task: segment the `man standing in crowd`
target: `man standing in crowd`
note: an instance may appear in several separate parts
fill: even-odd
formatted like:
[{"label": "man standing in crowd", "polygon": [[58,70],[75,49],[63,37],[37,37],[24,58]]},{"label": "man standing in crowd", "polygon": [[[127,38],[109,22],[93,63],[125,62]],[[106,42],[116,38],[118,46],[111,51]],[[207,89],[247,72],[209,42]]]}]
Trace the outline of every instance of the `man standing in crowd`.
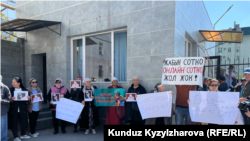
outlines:
[{"label": "man standing in crowd", "polygon": [[[246,68],[245,70],[244,68],[244,78],[246,79],[246,83],[244,88],[243,89],[242,94],[242,98],[240,98],[240,102],[245,101],[248,99],[246,98],[250,96],[250,68]],[[242,115],[244,119],[244,123],[245,125],[249,125],[250,124],[250,120],[246,115],[244,110],[241,110]]]},{"label": "man standing in crowd", "polygon": [[243,78],[241,79],[241,83],[239,83],[236,87],[235,85],[236,92],[240,92],[239,98],[243,97],[242,96],[242,93],[244,88],[246,84],[246,80],[247,79]]},{"label": "man standing in crowd", "polygon": [[8,139],[8,129],[7,125],[8,127],[7,117],[7,113],[9,110],[11,94],[9,88],[5,85],[2,83],[2,77],[0,74],[0,79],[1,95],[1,141],[7,141]]},{"label": "man standing in crowd", "polygon": [[220,76],[220,77],[219,81],[220,85],[218,89],[220,91],[227,91],[228,90],[228,86],[226,82],[225,84],[225,77],[224,76]]},{"label": "man standing in crowd", "polygon": [[203,83],[203,87],[199,86],[196,87],[196,90],[199,91],[208,91],[209,90],[208,87],[210,81],[209,77],[205,77],[207,78],[204,78]]},{"label": "man standing in crowd", "polygon": [[234,92],[234,89],[233,86],[234,88],[233,83],[233,78],[236,79],[236,76],[234,72],[233,73],[234,69],[234,66],[232,65],[229,66],[229,71],[225,72],[225,76],[227,85],[228,85],[232,92],[233,90]]}]

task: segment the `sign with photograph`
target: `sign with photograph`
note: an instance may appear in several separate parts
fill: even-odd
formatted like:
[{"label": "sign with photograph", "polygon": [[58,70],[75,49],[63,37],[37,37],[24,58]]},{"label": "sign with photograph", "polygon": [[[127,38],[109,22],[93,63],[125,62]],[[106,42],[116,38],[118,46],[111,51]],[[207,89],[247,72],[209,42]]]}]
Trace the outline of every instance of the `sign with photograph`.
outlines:
[{"label": "sign with photograph", "polygon": [[96,106],[124,106],[125,89],[95,89],[94,92],[94,97],[95,95],[94,101]]},{"label": "sign with photograph", "polygon": [[60,93],[52,93],[51,96],[51,101],[54,103],[52,104],[57,104],[59,102],[60,98]]},{"label": "sign with photograph", "polygon": [[70,100],[65,98],[61,98],[57,105],[56,112],[56,118],[59,119],[76,124],[78,119],[79,119],[79,117],[84,107],[85,106],[81,104],[81,103],[73,101],[74,100]]},{"label": "sign with photograph", "polygon": [[126,102],[136,102],[136,97],[134,97],[138,94],[134,93],[126,93],[126,97],[125,98]]},{"label": "sign with photograph", "polygon": [[164,63],[163,65],[162,84],[173,85],[198,85],[202,86],[203,67],[204,65],[205,59],[201,57],[182,57],[178,58],[166,58]]},{"label": "sign with photograph", "polygon": [[27,95],[28,97],[28,91],[14,91],[15,102],[16,101],[28,101]]},{"label": "sign with photograph", "polygon": [[137,96],[137,103],[139,108],[140,114],[141,112],[142,119],[154,118],[161,117],[171,117],[172,107],[172,96],[171,91],[166,91],[168,92],[162,92],[152,93],[140,95]]},{"label": "sign with photograph", "polygon": [[81,81],[79,80],[71,80],[70,83],[71,88],[81,88]]},{"label": "sign with photograph", "polygon": [[90,96],[93,96],[92,91],[93,90],[84,90],[84,101],[87,102],[92,101],[92,97]]},{"label": "sign with photograph", "polygon": [[38,102],[43,101],[43,98],[41,93],[39,93],[31,96],[33,104],[34,103]]},{"label": "sign with photograph", "polygon": [[189,94],[189,98],[190,100],[189,105],[189,109],[191,120],[195,122],[199,122],[217,124],[234,125],[237,117],[238,112],[239,92],[221,92],[201,91],[190,91]]}]

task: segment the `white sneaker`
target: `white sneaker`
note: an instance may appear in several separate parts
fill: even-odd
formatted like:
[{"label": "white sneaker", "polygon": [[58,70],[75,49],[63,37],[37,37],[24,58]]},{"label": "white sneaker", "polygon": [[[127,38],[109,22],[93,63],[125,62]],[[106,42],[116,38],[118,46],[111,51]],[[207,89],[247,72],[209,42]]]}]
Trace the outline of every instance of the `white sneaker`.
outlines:
[{"label": "white sneaker", "polygon": [[33,133],[36,134],[38,136],[40,134],[36,132],[37,133]]},{"label": "white sneaker", "polygon": [[92,129],[92,133],[95,134],[96,134],[96,133],[95,129]]},{"label": "white sneaker", "polygon": [[20,141],[22,140],[18,137],[13,140],[15,141]]},{"label": "white sneaker", "polygon": [[30,136],[34,137],[38,137],[38,135],[34,133],[35,134],[31,134],[30,132]]},{"label": "white sneaker", "polygon": [[31,137],[27,135],[24,135],[19,137],[22,139],[29,139]]},{"label": "white sneaker", "polygon": [[89,129],[86,129],[85,134],[89,134]]}]

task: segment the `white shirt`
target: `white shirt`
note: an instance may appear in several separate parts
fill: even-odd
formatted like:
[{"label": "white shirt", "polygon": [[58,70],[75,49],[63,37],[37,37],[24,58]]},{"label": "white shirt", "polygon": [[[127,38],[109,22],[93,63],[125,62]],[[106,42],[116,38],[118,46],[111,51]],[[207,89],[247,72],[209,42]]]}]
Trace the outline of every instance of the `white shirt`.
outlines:
[{"label": "white shirt", "polygon": [[227,83],[229,87],[233,87],[232,82],[233,84],[233,79],[230,77],[226,75],[228,74],[229,75],[236,76],[234,72],[233,71],[230,75],[229,72],[227,72],[229,71],[225,72],[226,83]]},{"label": "white shirt", "polygon": [[[22,91],[21,87],[20,89],[15,88],[15,91]],[[18,112],[20,112],[19,107],[18,108]]]}]

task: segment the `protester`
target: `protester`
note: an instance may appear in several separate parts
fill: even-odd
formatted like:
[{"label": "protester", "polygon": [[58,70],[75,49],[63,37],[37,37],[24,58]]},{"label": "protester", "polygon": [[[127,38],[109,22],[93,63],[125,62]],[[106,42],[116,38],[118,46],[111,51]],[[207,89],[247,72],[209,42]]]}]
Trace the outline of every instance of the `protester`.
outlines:
[{"label": "protester", "polygon": [[10,91],[8,87],[2,83],[2,77],[0,74],[0,79],[1,95],[1,101],[0,99],[1,103],[1,141],[7,141],[8,139],[8,124],[7,120],[8,118],[7,114],[9,110],[10,104],[11,95]]},{"label": "protester", "polygon": [[221,91],[227,91],[229,89],[227,83],[225,83],[225,77],[224,76],[220,76],[219,82],[220,84],[218,90]]},{"label": "protester", "polygon": [[[73,101],[79,102],[81,103],[83,99],[82,99],[80,95],[83,95],[82,89],[83,89],[83,86],[81,86],[81,88],[75,88],[77,87],[71,88],[71,96]],[[72,132],[76,133],[78,132],[77,130],[77,126],[79,122],[80,128],[79,130],[82,131],[84,130],[83,125],[82,117],[80,120],[79,118],[76,124],[74,124],[74,131]],[[81,80],[82,82],[82,78],[83,77],[79,76],[78,75],[77,80]]]},{"label": "protester", "polygon": [[[147,119],[146,118],[145,125],[171,125],[172,123],[172,116],[174,115],[173,106],[172,108],[171,117],[165,117],[151,118]],[[149,92],[151,93],[156,92],[156,93],[159,92],[164,92],[165,88],[165,85],[161,84],[162,83],[158,83],[155,85],[155,89],[157,90],[153,90]],[[175,93],[171,91],[172,97],[174,94]]]},{"label": "protester", "polygon": [[[201,87],[197,90],[202,91],[208,91],[209,90],[208,86],[210,82],[210,78],[209,77],[205,77],[207,78],[204,78],[203,83],[203,87]],[[199,86],[198,85],[198,87],[199,87]]]},{"label": "protester", "polygon": [[[121,125],[121,120],[118,115],[118,112],[122,111],[121,107],[122,108],[124,108],[124,106],[118,107],[120,106],[115,106],[113,107],[107,107],[106,110],[106,125]],[[109,86],[108,89],[110,89],[123,88],[120,86],[118,86],[118,82],[117,78],[114,77],[112,80],[112,86]],[[119,109],[120,111],[118,111]]]},{"label": "protester", "polygon": [[[10,88],[11,96],[12,96],[11,101],[10,111],[11,121],[11,125],[14,138],[14,141],[19,141],[22,139],[28,139],[31,137],[27,135],[26,134],[26,130],[28,127],[28,116],[27,114],[28,110],[27,108],[29,104],[29,101],[15,101],[14,92],[15,91],[29,91],[23,86],[22,79],[18,77],[14,77],[12,81],[12,86],[14,86]],[[21,124],[21,135],[19,139],[18,135],[18,131],[17,129],[18,123],[19,120]],[[30,100],[30,96],[31,95],[27,96],[28,100]]]},{"label": "protester", "polygon": [[[144,119],[143,121],[138,107],[137,102],[126,102],[125,107],[126,105],[126,111],[125,120],[130,122],[131,125],[143,125],[145,121]],[[137,77],[133,77],[132,81],[133,83],[130,88],[129,88],[127,93],[136,93],[137,95],[136,94],[135,99],[139,94],[143,94],[147,93],[145,89],[142,85],[139,84],[139,78]]]},{"label": "protester", "polygon": [[235,91],[240,93],[239,98],[243,97],[242,96],[242,92],[246,84],[246,80],[247,79],[243,78],[241,79],[241,83],[240,83],[236,86],[235,87],[236,90]]},{"label": "protester", "polygon": [[87,78],[84,80],[85,84],[82,89],[82,92],[85,93],[84,91],[89,90],[93,91],[92,92],[92,101],[88,101],[84,102],[85,96],[81,95],[80,95],[82,100],[83,99],[82,103],[85,105],[83,111],[82,110],[82,115],[83,127],[86,129],[85,134],[89,134],[89,131],[92,127],[92,133],[95,134],[96,134],[95,127],[99,125],[99,121],[98,110],[96,106],[94,104],[94,98],[93,93],[94,95],[94,90],[98,88],[96,86],[91,86],[91,79]]},{"label": "protester", "polygon": [[[250,68],[246,68],[245,70],[244,68],[244,78],[246,79],[246,83],[244,88],[243,89],[242,94],[242,98],[240,98],[240,102],[245,101],[248,99],[246,98],[250,96]],[[245,125],[249,125],[250,124],[250,120],[246,115],[244,110],[241,110],[242,115],[244,119],[244,123]]]},{"label": "protester", "polygon": [[234,72],[233,73],[234,69],[234,66],[232,65],[229,66],[229,71],[225,72],[225,74],[226,82],[228,86],[231,90],[233,93],[234,90],[233,79],[236,79],[236,76]]},{"label": "protester", "polygon": [[56,116],[56,106],[51,100],[51,94],[54,93],[60,93],[60,98],[70,98],[71,95],[70,94],[66,87],[63,86],[63,82],[61,78],[57,78],[55,81],[55,85],[52,87],[50,89],[48,93],[48,100],[50,103],[49,109],[52,111],[53,122],[54,130],[54,134],[57,134],[58,132],[58,125],[59,127],[58,123],[60,120],[61,126],[61,130],[64,135],[66,133],[65,128],[66,128],[66,124],[67,122],[63,120],[57,119]]},{"label": "protester", "polygon": [[[209,84],[209,91],[218,92],[219,81],[216,79],[212,79]],[[218,125],[216,124],[212,124],[208,123],[210,124],[205,123],[201,123],[202,126],[203,125]],[[190,103],[190,99],[188,99],[187,101],[188,105]],[[196,121],[197,125],[200,125],[200,124],[198,124]],[[194,121],[193,123],[195,123]]]},{"label": "protester", "polygon": [[[40,134],[38,133],[36,133],[35,129],[40,110],[42,110],[42,101],[35,103],[32,102],[32,99],[30,103],[28,106],[29,123],[30,127],[30,134],[32,137],[36,137]],[[42,96],[42,92],[41,89],[37,86],[37,82],[36,79],[32,78],[29,81],[29,85],[30,85],[28,89],[29,93],[31,96],[32,98],[32,95],[37,95],[35,94],[41,93]]]},{"label": "protester", "polygon": [[[195,91],[195,90],[197,86],[195,85],[175,85],[176,87],[177,92],[176,95],[176,99],[175,116],[175,121],[177,125],[182,125],[185,118],[185,124],[188,125],[190,120],[190,116],[189,111],[187,100],[189,99],[189,91]],[[203,76],[205,73],[205,69],[206,59],[204,58],[205,59],[204,63],[203,72]],[[164,58],[163,63],[165,63],[165,59]]]}]

